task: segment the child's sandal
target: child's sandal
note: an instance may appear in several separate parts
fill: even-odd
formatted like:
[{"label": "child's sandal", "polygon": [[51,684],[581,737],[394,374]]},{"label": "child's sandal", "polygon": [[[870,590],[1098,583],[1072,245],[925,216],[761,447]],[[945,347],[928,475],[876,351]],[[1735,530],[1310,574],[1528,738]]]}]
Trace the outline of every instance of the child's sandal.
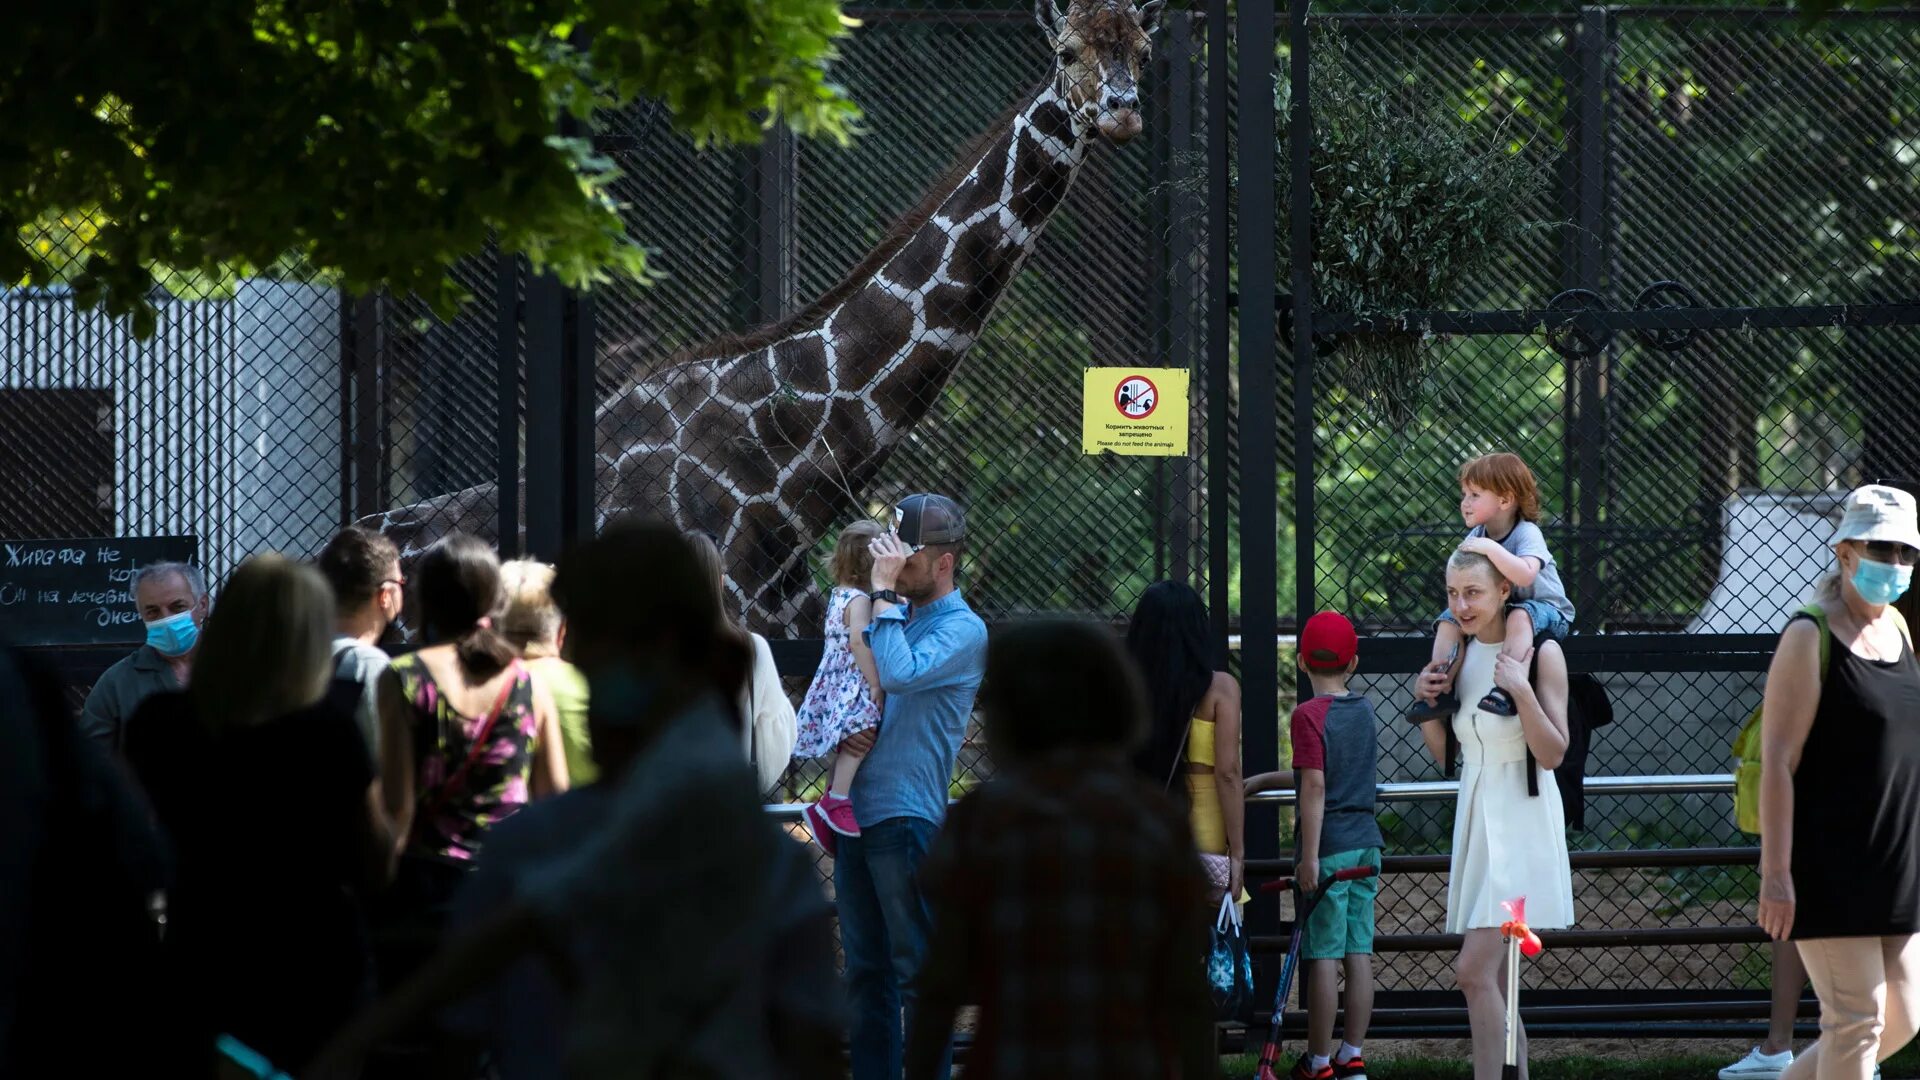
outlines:
[{"label": "child's sandal", "polygon": [[1417,699],[1407,711],[1405,717],[1408,723],[1416,726],[1431,720],[1438,720],[1453,716],[1458,712],[1460,703],[1457,697],[1450,692],[1442,692],[1431,705],[1423,699]]},{"label": "child's sandal", "polygon": [[1486,694],[1477,706],[1480,711],[1496,716],[1509,717],[1517,716],[1518,710],[1510,695],[1502,688],[1496,687]]}]

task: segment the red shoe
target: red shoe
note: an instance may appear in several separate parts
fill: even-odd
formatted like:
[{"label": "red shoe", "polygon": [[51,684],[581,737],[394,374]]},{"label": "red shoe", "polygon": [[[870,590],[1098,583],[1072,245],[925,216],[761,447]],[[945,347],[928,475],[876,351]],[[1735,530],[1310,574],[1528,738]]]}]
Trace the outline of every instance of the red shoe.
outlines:
[{"label": "red shoe", "polygon": [[861,834],[861,829],[855,817],[850,798],[828,792],[817,804],[828,826],[839,835],[858,838]]},{"label": "red shoe", "polygon": [[1363,1057],[1356,1056],[1345,1062],[1341,1062],[1336,1059],[1332,1064],[1333,1072],[1336,1080],[1367,1080],[1365,1063]]},{"label": "red shoe", "polygon": [[1331,1064],[1316,1071],[1311,1068],[1311,1055],[1303,1054],[1296,1062],[1288,1075],[1289,1080],[1333,1080],[1335,1074]]},{"label": "red shoe", "polygon": [[827,816],[819,804],[809,804],[803,808],[803,819],[815,844],[830,858],[835,858],[837,854],[837,834],[830,826]]}]

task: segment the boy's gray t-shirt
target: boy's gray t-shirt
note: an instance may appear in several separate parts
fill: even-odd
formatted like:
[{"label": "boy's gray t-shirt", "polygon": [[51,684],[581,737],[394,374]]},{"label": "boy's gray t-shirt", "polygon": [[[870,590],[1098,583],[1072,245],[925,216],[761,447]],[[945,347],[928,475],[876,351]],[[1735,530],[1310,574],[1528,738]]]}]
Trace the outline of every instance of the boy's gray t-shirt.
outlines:
[{"label": "boy's gray t-shirt", "polygon": [[[1520,558],[1533,558],[1540,561],[1541,568],[1532,585],[1525,587],[1516,586],[1513,593],[1513,601],[1533,600],[1551,605],[1570,623],[1575,619],[1575,610],[1566,591],[1557,567],[1540,528],[1536,523],[1522,520],[1506,536],[1496,541],[1509,553]],[[1476,526],[1466,535],[1469,539],[1487,536],[1485,526]]]},{"label": "boy's gray t-shirt", "polygon": [[1328,703],[1324,731],[1325,775],[1326,784],[1325,811],[1321,832],[1320,852],[1322,856],[1359,849],[1381,847],[1385,843],[1376,818],[1378,736],[1374,708],[1368,699],[1357,694],[1332,698]]}]

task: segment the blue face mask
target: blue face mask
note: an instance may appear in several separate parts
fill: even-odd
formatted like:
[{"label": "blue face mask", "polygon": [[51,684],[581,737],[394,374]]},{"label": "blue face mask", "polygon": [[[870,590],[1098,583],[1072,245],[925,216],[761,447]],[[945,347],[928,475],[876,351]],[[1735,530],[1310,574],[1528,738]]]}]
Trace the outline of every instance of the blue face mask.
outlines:
[{"label": "blue face mask", "polygon": [[1914,568],[1879,562],[1862,557],[1851,579],[1853,585],[1863,599],[1870,604],[1882,605],[1895,603],[1911,586]]},{"label": "blue face mask", "polygon": [[193,612],[189,610],[155,621],[145,623],[147,644],[163,655],[169,657],[180,657],[191,651],[197,643],[199,628],[194,621]]}]

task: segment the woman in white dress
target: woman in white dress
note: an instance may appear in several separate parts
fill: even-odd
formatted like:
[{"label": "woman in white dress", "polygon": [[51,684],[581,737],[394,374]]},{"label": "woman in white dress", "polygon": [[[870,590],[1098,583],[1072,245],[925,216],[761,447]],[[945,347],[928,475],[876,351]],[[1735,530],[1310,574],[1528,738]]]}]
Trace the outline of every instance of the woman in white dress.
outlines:
[{"label": "woman in white dress", "polygon": [[[1520,715],[1503,717],[1464,707],[1451,720],[1460,747],[1461,767],[1449,879],[1447,931],[1465,934],[1457,965],[1457,983],[1467,998],[1476,1080],[1498,1080],[1504,1058],[1505,1020],[1505,952],[1498,927],[1509,918],[1500,902],[1525,896],[1527,923],[1534,929],[1562,929],[1573,923],[1572,887],[1562,805],[1552,772],[1568,748],[1566,659],[1557,642],[1541,641],[1530,665],[1499,654],[1507,629],[1504,613],[1512,588],[1485,556],[1458,550],[1449,560],[1446,578],[1449,607],[1468,638],[1455,692],[1462,702],[1477,702],[1496,685],[1512,696]],[[1446,719],[1422,723],[1421,733],[1432,756],[1445,765]],[[1422,673],[1420,690],[1438,692],[1447,675],[1443,671]],[[1529,795],[1528,752],[1532,755],[1537,795]],[[1526,1062],[1524,1027],[1518,1034],[1519,1061]]]}]

